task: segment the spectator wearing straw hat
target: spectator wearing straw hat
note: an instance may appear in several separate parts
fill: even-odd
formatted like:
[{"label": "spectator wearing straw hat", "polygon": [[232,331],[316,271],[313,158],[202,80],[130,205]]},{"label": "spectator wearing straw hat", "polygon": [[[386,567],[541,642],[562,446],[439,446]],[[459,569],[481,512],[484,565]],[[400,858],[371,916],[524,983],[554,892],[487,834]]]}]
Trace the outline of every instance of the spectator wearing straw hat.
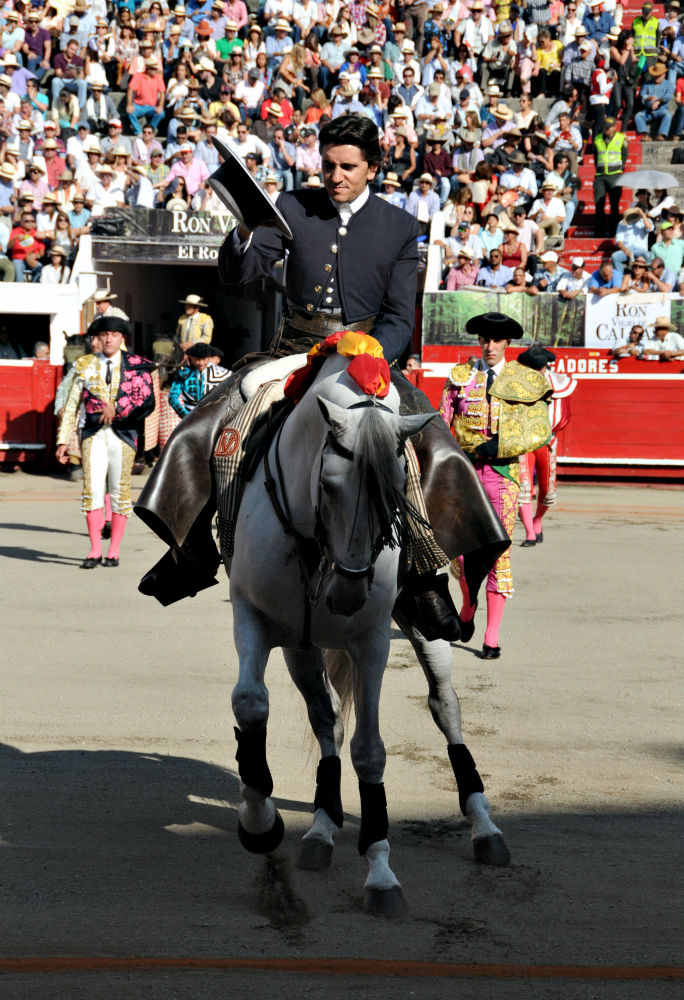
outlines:
[{"label": "spectator wearing straw hat", "polygon": [[48,187],[52,190],[57,189],[59,176],[66,167],[66,160],[58,154],[57,142],[55,138],[49,137],[44,140],[42,152]]},{"label": "spectator wearing straw hat", "polygon": [[517,44],[512,37],[512,27],[509,21],[505,20],[499,24],[498,35],[489,40],[482,53],[482,86],[487,87],[492,77],[499,83],[504,94],[510,94],[513,85],[515,64],[517,59]]},{"label": "spectator wearing straw hat", "polygon": [[322,47],[320,51],[320,84],[328,97],[333,87],[337,81],[340,69],[345,61],[345,54],[347,47],[344,37],[344,30],[339,24],[334,24],[330,27],[328,40]]},{"label": "spectator wearing straw hat", "polygon": [[4,101],[4,109],[7,114],[14,114],[18,109],[20,105],[20,96],[11,91],[12,81],[11,75],[7,74],[4,70],[4,66],[0,60],[0,96]]},{"label": "spectator wearing straw hat", "polygon": [[145,68],[143,73],[137,73],[132,76],[128,87],[126,101],[126,110],[133,134],[137,136],[143,132],[139,119],[146,118],[153,129],[157,129],[163,118],[166,87],[161,73],[159,73],[157,60],[150,56],[145,61]]},{"label": "spectator wearing straw hat", "polygon": [[21,160],[28,161],[33,157],[35,149],[35,142],[31,136],[32,124],[30,120],[22,118],[16,123],[16,131],[13,137],[18,146],[18,155]]},{"label": "spectator wearing straw hat", "polygon": [[52,54],[52,38],[48,29],[40,27],[40,16],[37,11],[29,11],[26,17],[26,25],[24,39],[21,49],[27,69],[40,80],[50,68],[50,58]]},{"label": "spectator wearing straw hat", "polygon": [[[218,44],[219,41],[224,39],[226,25],[229,23],[233,24],[235,33],[237,33],[238,29],[237,24],[225,15],[225,6],[223,0],[213,0],[209,13],[209,21],[212,31],[212,39]],[[242,46],[242,39],[240,41]]]},{"label": "spectator wearing straw hat", "polygon": [[431,128],[426,134],[426,149],[423,159],[423,166],[425,171],[436,179],[438,187],[440,202],[440,206],[444,205],[448,198],[451,190],[450,179],[453,173],[452,156],[444,149],[445,137]]},{"label": "spectator wearing straw hat", "polygon": [[556,185],[553,181],[545,180],[542,185],[541,198],[537,198],[533,203],[530,212],[530,219],[535,222],[547,235],[556,236],[560,234],[562,225],[565,221],[565,208],[562,199],[558,197]]},{"label": "spectator wearing straw hat", "polygon": [[407,198],[402,189],[402,185],[395,171],[388,171],[383,178],[381,186],[382,190],[379,197],[401,209],[405,209]]},{"label": "spectator wearing straw hat", "polygon": [[216,42],[217,59],[220,63],[224,63],[234,51],[244,49],[244,40],[238,36],[238,27],[237,22],[231,19],[225,19],[221,36],[214,35]]},{"label": "spectator wearing straw hat", "polygon": [[433,187],[433,176],[425,171],[419,176],[418,188],[410,193],[407,201],[406,210],[415,217],[422,226],[424,233],[433,216],[439,211],[440,205],[439,198]]},{"label": "spectator wearing straw hat", "polygon": [[94,304],[97,316],[102,317],[112,318],[116,317],[124,320],[128,320],[128,316],[120,307],[112,305],[112,302],[118,298],[118,294],[106,289],[99,289],[90,297]]},{"label": "spectator wearing straw hat", "polygon": [[292,48],[291,27],[286,19],[280,17],[275,20],[272,30],[272,34],[268,34],[265,41],[265,45],[268,63],[268,67],[276,76],[276,71],[285,53]]},{"label": "spectator wearing straw hat", "polygon": [[95,171],[100,164],[101,157],[99,141],[96,136],[89,136],[83,146],[83,150],[85,154],[84,160],[77,167],[74,174],[74,178],[78,186],[84,191],[86,191],[97,183],[98,178]]},{"label": "spectator wearing straw hat", "polygon": [[151,209],[155,208],[155,193],[144,166],[140,164],[134,164],[127,169],[128,185],[125,189],[125,203],[130,206]]},{"label": "spectator wearing straw hat", "polygon": [[42,267],[40,275],[40,283],[52,285],[69,283],[71,271],[66,262],[67,253],[65,249],[59,245],[55,245],[50,249],[49,254],[50,263]]},{"label": "spectator wearing straw hat", "polygon": [[332,110],[332,119],[345,115],[364,113],[364,107],[358,99],[355,90],[349,85],[337,88]]},{"label": "spectator wearing straw hat", "polygon": [[33,196],[35,210],[38,211],[42,208],[43,198],[48,191],[49,187],[46,177],[46,172],[40,160],[34,159],[29,164],[27,174],[27,178],[22,183],[20,187],[20,193],[31,193]]},{"label": "spectator wearing straw hat", "polygon": [[86,102],[85,113],[89,127],[93,132],[104,133],[107,127],[107,121],[116,118],[116,108],[110,95],[104,93],[104,85],[98,81],[94,81],[91,85],[91,93]]},{"label": "spectator wearing straw hat", "polygon": [[212,318],[206,313],[200,311],[201,308],[207,308],[207,304],[202,300],[201,296],[195,293],[189,293],[181,303],[185,308],[184,314],[178,318],[175,339],[183,350],[199,342],[209,344],[212,340],[214,326]]},{"label": "spectator wearing straw hat", "polygon": [[484,7],[482,0],[474,0],[470,8],[470,16],[463,19],[458,25],[453,37],[453,41],[456,49],[463,43],[467,46],[470,56],[475,58],[477,62],[476,76],[479,81],[482,76],[482,55],[485,47],[495,35],[491,20],[483,15]]},{"label": "spectator wearing straw hat", "polygon": [[667,65],[662,62],[655,62],[648,70],[651,80],[642,86],[640,96],[643,108],[635,114],[634,119],[636,129],[643,141],[651,141],[651,131],[655,126],[658,130],[657,141],[665,141],[668,137],[672,120],[672,115],[669,109],[669,104],[674,94],[674,85],[667,76]]},{"label": "spectator wearing straw hat", "polygon": [[34,108],[30,99],[28,96],[22,96],[19,107],[12,118],[13,132],[16,134],[20,122],[27,121],[30,127],[29,132],[34,142],[34,151],[41,137],[44,126],[44,116],[42,112]]},{"label": "spectator wearing straw hat", "polygon": [[496,149],[505,142],[507,132],[515,128],[513,111],[506,105],[499,103],[492,110],[492,114],[494,119],[494,123],[487,124],[483,130],[481,141],[481,147],[484,149]]},{"label": "spectator wearing straw hat", "polygon": [[646,360],[667,361],[680,359],[684,357],[684,337],[677,332],[677,326],[665,315],[656,317],[653,327],[653,331],[657,344],[644,346],[643,356]]},{"label": "spectator wearing straw hat", "polygon": [[9,225],[9,217],[14,213],[15,187],[15,180],[16,174],[14,166],[9,162],[0,163],[0,224],[5,225],[5,219]]},{"label": "spectator wearing straw hat", "polygon": [[14,266],[16,282],[39,282],[42,267],[40,259],[45,253],[45,244],[38,240],[33,213],[23,209],[18,223],[10,232],[7,248],[7,253]]},{"label": "spectator wearing straw hat", "polygon": [[456,262],[449,270],[446,281],[446,290],[450,291],[454,291],[466,286],[475,286],[477,283],[477,279],[479,271],[478,265],[473,251],[469,246],[464,245],[458,248],[456,256]]},{"label": "spectator wearing straw hat", "polygon": [[535,174],[527,165],[527,158],[523,153],[516,149],[508,156],[509,166],[500,176],[499,181],[500,187],[504,190],[513,191],[517,196],[515,206],[529,206],[538,194],[538,186]]},{"label": "spectator wearing straw hat", "polygon": [[172,31],[178,30],[181,38],[193,40],[195,35],[195,27],[193,21],[187,17],[186,7],[182,4],[177,4],[168,18],[165,27],[164,36],[167,40]]},{"label": "spectator wearing straw hat", "polygon": [[576,28],[574,40],[564,48],[562,63],[562,88],[568,90],[574,85],[582,95],[588,94],[590,87],[591,75],[595,67],[594,60],[594,49],[592,43],[588,41],[586,29],[582,23]]},{"label": "spectator wearing straw hat", "polygon": [[86,192],[87,203],[91,206],[93,216],[102,215],[105,209],[109,207],[119,207],[124,205],[124,191],[118,179],[115,183],[114,171],[110,165],[105,163],[98,166],[95,172],[97,179],[96,184]]},{"label": "spectator wearing straw hat", "polygon": [[223,9],[223,13],[226,18],[233,21],[237,24],[239,33],[246,28],[249,22],[249,15],[247,7],[243,0],[224,0]]}]

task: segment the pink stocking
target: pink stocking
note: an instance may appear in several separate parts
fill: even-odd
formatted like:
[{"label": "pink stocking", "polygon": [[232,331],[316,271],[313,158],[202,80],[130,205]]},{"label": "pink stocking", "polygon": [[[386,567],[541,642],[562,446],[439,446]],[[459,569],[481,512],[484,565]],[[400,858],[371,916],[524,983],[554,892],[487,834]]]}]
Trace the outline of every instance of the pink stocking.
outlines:
[{"label": "pink stocking", "polygon": [[464,564],[463,556],[459,556],[457,559],[460,569],[460,574],[458,581],[461,590],[463,602],[462,608],[460,614],[461,621],[472,621],[477,606],[470,603],[470,596],[465,577]]},{"label": "pink stocking", "polygon": [[531,503],[522,503],[519,508],[521,520],[525,528],[527,540],[535,540],[536,534],[532,513],[532,507]]},{"label": "pink stocking", "polygon": [[549,508],[540,502],[538,502],[533,522],[534,528],[535,536],[542,532],[542,518]]},{"label": "pink stocking", "polygon": [[111,501],[109,493],[105,493],[105,505],[104,509],[105,513],[105,522],[111,522],[112,518],[112,512]]},{"label": "pink stocking", "polygon": [[104,523],[104,510],[100,508],[98,509],[86,512],[86,521],[91,547],[87,558],[100,558],[102,554],[101,543],[101,534]]},{"label": "pink stocking", "polygon": [[110,544],[108,554],[108,558],[118,558],[120,546],[126,527],[127,517],[117,513],[112,513],[112,524]]},{"label": "pink stocking", "polygon": [[489,646],[494,647],[498,646],[499,642],[498,635],[500,625],[504,610],[506,599],[505,595],[495,591],[486,590],[487,608],[487,626],[484,638],[484,643]]}]

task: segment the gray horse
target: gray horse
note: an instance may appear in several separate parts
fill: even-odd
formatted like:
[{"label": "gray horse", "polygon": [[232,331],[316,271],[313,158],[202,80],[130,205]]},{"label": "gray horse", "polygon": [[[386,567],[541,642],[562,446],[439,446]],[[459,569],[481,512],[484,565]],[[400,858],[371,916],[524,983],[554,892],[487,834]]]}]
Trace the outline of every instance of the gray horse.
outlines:
[{"label": "gray horse", "polygon": [[[379,731],[378,711],[382,679],[389,652],[390,620],[402,577],[401,553],[417,514],[406,501],[404,443],[435,415],[401,416],[395,388],[382,400],[365,394],[347,373],[349,359],[335,354],[324,362],[313,384],[280,429],[259,470],[245,488],[236,528],[234,555],[227,562],[240,674],[232,694],[242,798],[239,814],[239,837],[246,848],[257,853],[272,853],[283,837],[283,824],[272,799],[273,785],[266,758],[266,729],[269,707],[265,670],[270,650],[282,646],[289,672],[304,698],[321,754],[317,775],[313,825],[302,841],[299,867],[320,868],[328,864],[342,819],[339,754],[343,735],[342,704],[334,684],[353,698],[356,722],[350,749],[359,784],[361,807],[359,850],[370,866],[364,889],[364,910],[391,915],[406,909],[399,883],[389,865],[388,817],[384,789],[385,750]],[[447,738],[463,811],[472,819],[476,860],[504,864],[509,856],[499,830],[492,824],[479,775],[461,737],[459,703],[450,685],[451,653],[448,643],[427,642],[406,622],[398,622],[412,641],[429,681],[429,707]]]}]

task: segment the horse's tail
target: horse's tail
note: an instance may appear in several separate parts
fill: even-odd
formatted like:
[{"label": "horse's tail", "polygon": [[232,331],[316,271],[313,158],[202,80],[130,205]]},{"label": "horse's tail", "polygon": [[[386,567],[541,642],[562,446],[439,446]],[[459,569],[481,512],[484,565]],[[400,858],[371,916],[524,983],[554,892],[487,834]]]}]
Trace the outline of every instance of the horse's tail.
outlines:
[{"label": "horse's tail", "polygon": [[346,725],[351,707],[356,677],[356,667],[352,658],[346,650],[338,649],[324,649],[323,654],[323,661],[330,682],[336,691],[340,699],[342,715]]}]

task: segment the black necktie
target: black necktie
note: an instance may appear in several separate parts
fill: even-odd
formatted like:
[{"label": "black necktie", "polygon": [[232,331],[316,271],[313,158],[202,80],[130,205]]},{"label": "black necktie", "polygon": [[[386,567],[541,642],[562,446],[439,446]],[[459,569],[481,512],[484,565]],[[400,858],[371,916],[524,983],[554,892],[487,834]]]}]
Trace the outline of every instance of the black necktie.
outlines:
[{"label": "black necktie", "polygon": [[487,373],[486,390],[486,395],[489,399],[493,382],[495,379],[496,375],[493,369],[489,368]]},{"label": "black necktie", "polygon": [[112,379],[112,363],[109,359],[106,363],[107,366],[105,378],[105,382],[107,386],[111,385]]}]

